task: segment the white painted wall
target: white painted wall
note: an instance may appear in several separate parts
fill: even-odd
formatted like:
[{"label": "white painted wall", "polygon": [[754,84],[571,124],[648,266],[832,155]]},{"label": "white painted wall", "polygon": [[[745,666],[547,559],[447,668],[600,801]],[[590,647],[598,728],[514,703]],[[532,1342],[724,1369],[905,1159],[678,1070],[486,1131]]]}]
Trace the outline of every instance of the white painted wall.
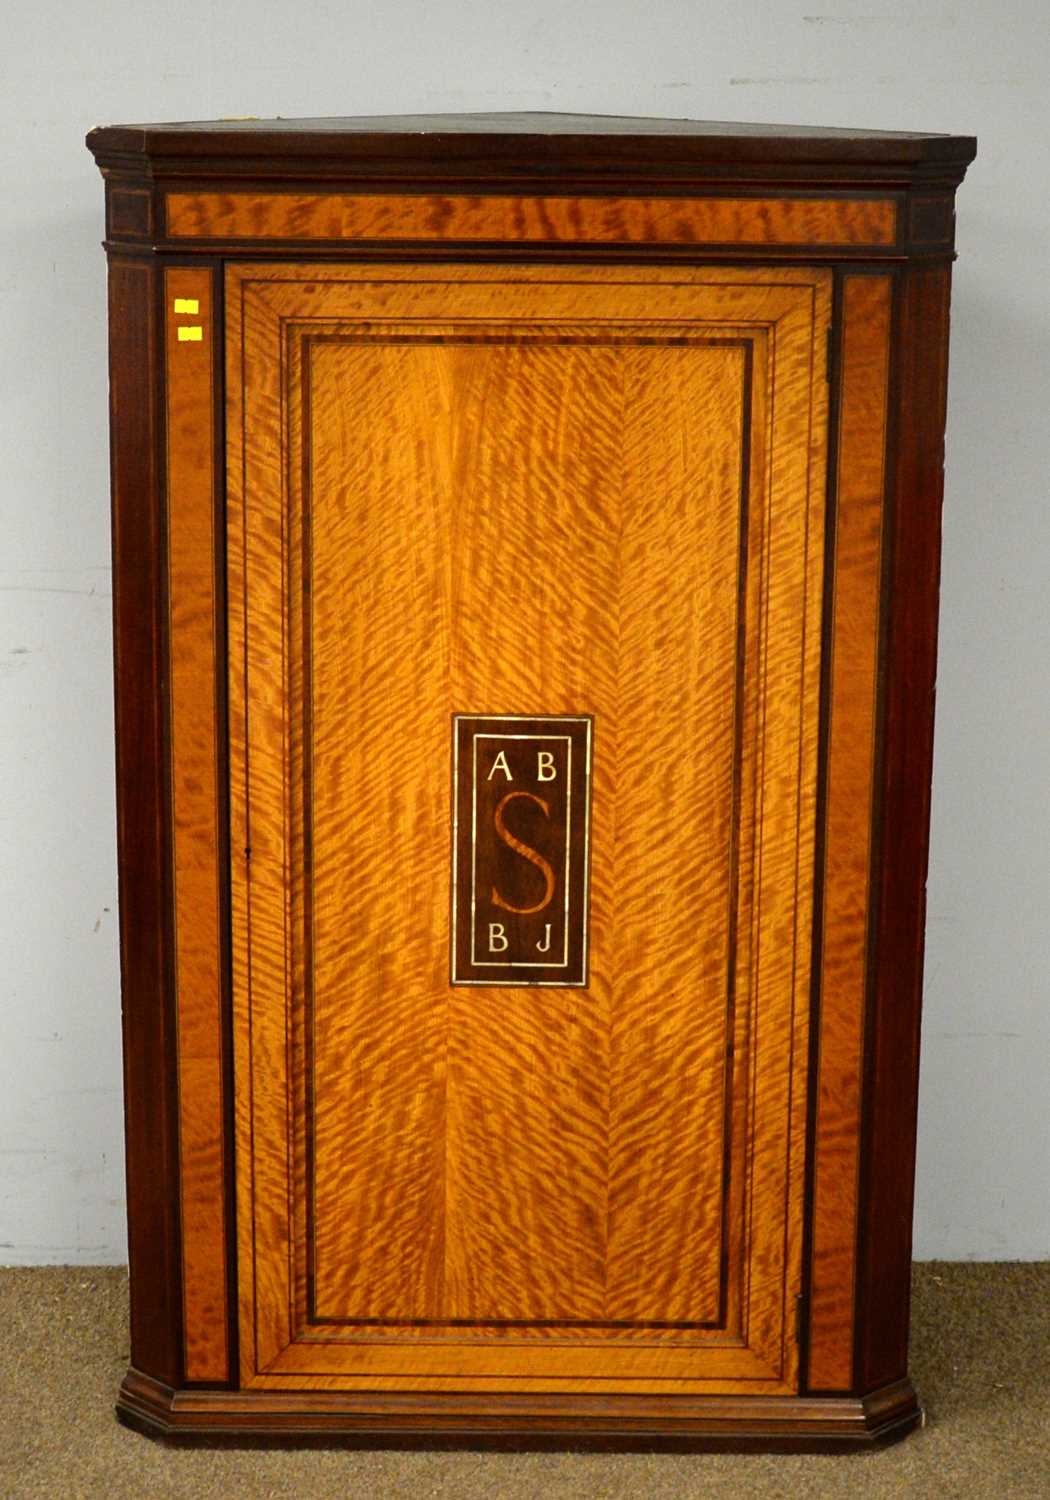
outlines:
[{"label": "white painted wall", "polygon": [[917,1211],[917,1255],[954,1258],[1050,1257],[1050,920],[1050,801],[1048,797],[1050,474],[1050,192],[1050,25],[1043,0],[807,0],[730,4],[723,0],[382,0],[268,0],[252,5],[200,0],[121,0],[85,7],[54,0],[8,0],[0,59],[0,538],[0,1262],[119,1262],[125,1259],[112,779],[102,186],[81,137],[96,122],[452,110],[542,109],[976,132],[981,154],[960,194],[945,539],[942,634]]}]

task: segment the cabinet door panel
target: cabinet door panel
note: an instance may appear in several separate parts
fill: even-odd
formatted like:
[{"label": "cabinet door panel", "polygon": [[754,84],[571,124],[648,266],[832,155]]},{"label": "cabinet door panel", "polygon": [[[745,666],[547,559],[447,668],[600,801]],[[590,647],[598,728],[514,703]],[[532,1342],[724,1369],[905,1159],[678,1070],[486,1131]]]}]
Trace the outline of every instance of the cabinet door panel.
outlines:
[{"label": "cabinet door panel", "polygon": [[[670,269],[240,266],[227,273],[234,969],[242,1355],[246,1382],[538,1389],[793,1389],[794,1302],[799,1285],[824,477],[827,272]],[[453,715],[589,718],[593,727],[586,985],[450,983]]]}]

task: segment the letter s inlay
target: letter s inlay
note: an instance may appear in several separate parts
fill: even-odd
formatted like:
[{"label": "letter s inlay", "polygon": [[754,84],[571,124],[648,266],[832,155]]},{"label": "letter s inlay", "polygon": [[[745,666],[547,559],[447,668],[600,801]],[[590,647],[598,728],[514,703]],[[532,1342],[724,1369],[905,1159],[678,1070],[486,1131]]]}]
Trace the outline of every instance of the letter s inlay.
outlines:
[{"label": "letter s inlay", "polygon": [[550,814],[549,803],[529,791],[511,791],[504,796],[495,809],[494,822],[497,833],[508,846],[538,868],[544,876],[545,890],[543,898],[535,905],[524,907],[515,906],[506,901],[493,885],[491,892],[491,899],[494,905],[504,910],[522,915],[535,913],[544,909],[551,901],[555,887],[555,876],[552,867],[543,856],[514,836],[506,826],[503,817],[504,807],[515,798],[525,798],[538,804],[549,819]]}]

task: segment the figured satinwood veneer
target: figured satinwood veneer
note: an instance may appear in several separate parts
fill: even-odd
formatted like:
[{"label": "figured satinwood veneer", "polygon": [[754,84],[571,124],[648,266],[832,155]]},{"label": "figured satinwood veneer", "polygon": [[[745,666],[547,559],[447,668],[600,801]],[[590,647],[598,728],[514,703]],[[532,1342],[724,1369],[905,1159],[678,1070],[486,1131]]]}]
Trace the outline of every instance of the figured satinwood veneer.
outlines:
[{"label": "figured satinwood veneer", "polygon": [[[89,140],[107,178],[111,303],[115,651],[133,1362],[118,1407],[134,1426],[187,1440],[235,1436],[386,1442],[813,1447],[891,1440],[919,1419],[907,1372],[907,1305],[953,193],[974,150],[970,138],[554,116],[106,127]],[[455,822],[453,735],[463,722],[587,726],[587,881],[574,887],[589,948],[576,985],[451,982]]]},{"label": "figured satinwood veneer", "polygon": [[626,244],[827,245],[892,246],[897,233],[896,204],[892,199],[649,198],[405,195],[262,194],[170,193],[166,199],[166,228],[172,239],[312,241],[481,241],[507,243],[582,241]]},{"label": "figured satinwood veneer", "polygon": [[[171,643],[170,732],[172,773],[175,957],[178,1010],[179,1120],[184,1303],[187,1329],[186,1374],[192,1380],[221,1380],[228,1368],[222,1077],[223,944],[221,794],[216,700],[201,689],[217,679],[219,641],[216,599],[214,400],[214,357],[212,341],[179,342],[179,328],[210,325],[214,316],[211,276],[195,268],[172,268],[164,276],[166,370],[167,486],[171,501],[168,530],[168,630]],[[175,313],[178,301],[198,306],[193,316]]]},{"label": "figured satinwood veneer", "polygon": [[[799,1277],[810,905],[797,875],[812,859],[824,474],[825,341],[831,290],[826,272],[405,272],[233,267],[227,276],[230,559],[246,558],[231,580],[231,707],[249,737],[233,766],[234,846],[251,846],[250,868],[234,858],[235,1023],[238,1037],[242,1267],[242,1379],[256,1383],[290,1371],[352,1382],[398,1368],[408,1340],[414,1369],[447,1379],[603,1380],[792,1384],[796,1348],[790,1326]],[[448,989],[448,807],[432,768],[447,765],[452,712],[529,708],[548,714],[591,711],[595,726],[589,991]],[[792,964],[775,938],[793,925]]]},{"label": "figured satinwood veneer", "polygon": [[850,1306],[854,1295],[860,1141],[860,1102],[868,928],[871,813],[874,793],[876,701],[892,284],[885,275],[846,276],[843,287],[843,330],[840,354],[841,388],[836,457],[837,478],[830,608],[832,622],[828,666],[830,701],[824,858],[825,879],[821,917],[822,1015],[816,1107],[809,1379],[815,1389],[834,1389],[850,1384],[853,1351]]}]

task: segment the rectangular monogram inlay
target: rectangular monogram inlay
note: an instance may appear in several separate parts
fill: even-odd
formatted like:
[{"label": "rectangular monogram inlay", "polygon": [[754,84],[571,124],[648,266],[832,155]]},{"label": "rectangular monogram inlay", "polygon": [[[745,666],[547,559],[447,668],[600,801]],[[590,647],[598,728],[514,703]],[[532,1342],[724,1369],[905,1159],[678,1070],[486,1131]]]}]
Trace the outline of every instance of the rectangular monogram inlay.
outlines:
[{"label": "rectangular monogram inlay", "polygon": [[590,717],[456,716],[453,721],[453,812],[451,974],[452,984],[584,986],[587,982],[587,919],[592,721]]}]

